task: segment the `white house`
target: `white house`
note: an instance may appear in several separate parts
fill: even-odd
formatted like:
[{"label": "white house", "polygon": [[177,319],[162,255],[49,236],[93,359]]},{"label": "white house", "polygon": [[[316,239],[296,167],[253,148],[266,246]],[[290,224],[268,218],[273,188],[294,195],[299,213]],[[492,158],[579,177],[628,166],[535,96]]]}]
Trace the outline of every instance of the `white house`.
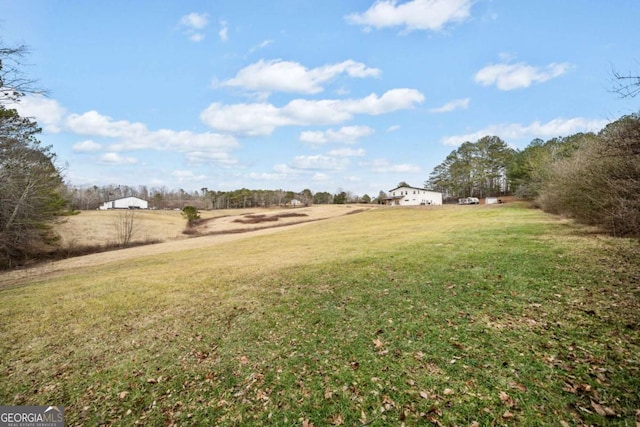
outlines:
[{"label": "white house", "polygon": [[104,202],[99,208],[100,210],[115,209],[148,209],[148,201],[135,197],[125,197],[127,198],[116,199],[116,200]]},{"label": "white house", "polygon": [[442,205],[442,193],[428,190],[421,188],[406,186],[401,186],[389,191],[387,198],[385,200],[385,204],[399,206],[439,205]]}]

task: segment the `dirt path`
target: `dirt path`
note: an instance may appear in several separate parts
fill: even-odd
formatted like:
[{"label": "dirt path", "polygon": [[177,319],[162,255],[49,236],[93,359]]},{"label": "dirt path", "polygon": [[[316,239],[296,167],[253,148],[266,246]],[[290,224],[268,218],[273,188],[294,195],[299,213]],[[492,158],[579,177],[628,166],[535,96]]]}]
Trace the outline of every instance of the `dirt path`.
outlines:
[{"label": "dirt path", "polygon": [[[166,253],[208,247],[238,240],[250,238],[256,236],[267,235],[304,226],[317,221],[352,213],[355,209],[346,210],[343,206],[343,209],[319,209],[306,217],[290,219],[286,222],[272,225],[256,224],[244,228],[240,234],[238,230],[238,223],[233,223],[233,218],[241,218],[245,215],[224,218],[226,227],[220,225],[216,227],[218,233],[226,230],[232,231],[228,234],[219,234],[165,242],[93,254],[40,264],[32,267],[0,273],[0,289],[11,287],[30,281],[50,277],[54,277],[70,270],[91,266],[107,264],[113,262]],[[235,224],[235,228],[230,227]]]}]

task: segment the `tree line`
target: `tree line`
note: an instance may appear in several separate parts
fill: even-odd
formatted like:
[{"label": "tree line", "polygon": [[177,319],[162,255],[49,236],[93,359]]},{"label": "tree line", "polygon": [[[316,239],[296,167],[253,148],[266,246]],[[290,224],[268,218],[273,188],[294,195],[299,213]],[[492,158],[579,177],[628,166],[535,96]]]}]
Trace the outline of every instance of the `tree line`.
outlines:
[{"label": "tree line", "polygon": [[211,190],[205,186],[199,190],[189,191],[182,189],[170,189],[165,186],[157,187],[118,185],[81,187],[68,185],[64,187],[64,196],[72,209],[83,210],[89,210],[96,209],[105,202],[126,197],[137,197],[148,201],[150,206],[157,209],[181,209],[187,206],[193,206],[199,209],[226,209],[268,207],[289,206],[293,205],[306,206],[317,204],[369,203],[373,200],[367,194],[359,196],[351,192],[339,189],[337,193],[321,192],[314,193],[309,189],[295,191],[279,189],[275,190],[253,190],[245,188],[228,191]]},{"label": "tree line", "polygon": [[44,146],[36,137],[42,130],[33,119],[20,116],[16,110],[7,107],[17,102],[27,93],[36,92],[32,87],[32,82],[25,78],[20,71],[21,60],[27,52],[26,46],[4,47],[0,42],[0,268],[7,267],[23,261],[40,252],[43,247],[55,242],[56,236],[52,229],[51,222],[65,210],[66,202],[63,196],[63,180],[59,169],[55,164],[55,155],[49,146]]},{"label": "tree line", "polygon": [[443,192],[446,199],[455,200],[459,197],[479,197],[512,195],[533,200],[537,206],[548,212],[565,215],[585,224],[595,225],[616,236],[632,236],[640,239],[640,114],[624,115],[597,133],[581,133],[547,140],[535,139],[522,150],[513,149],[497,136],[486,136],[473,143],[468,141],[450,153],[442,163],[435,167],[424,187]]},{"label": "tree line", "polygon": [[503,140],[496,136],[485,136],[474,143],[466,142],[448,155],[442,163],[435,167],[429,178],[425,183],[425,187],[443,193],[445,199],[455,200],[462,197],[476,197],[481,198],[509,194],[511,190],[506,174],[507,166],[512,159],[515,153]]}]

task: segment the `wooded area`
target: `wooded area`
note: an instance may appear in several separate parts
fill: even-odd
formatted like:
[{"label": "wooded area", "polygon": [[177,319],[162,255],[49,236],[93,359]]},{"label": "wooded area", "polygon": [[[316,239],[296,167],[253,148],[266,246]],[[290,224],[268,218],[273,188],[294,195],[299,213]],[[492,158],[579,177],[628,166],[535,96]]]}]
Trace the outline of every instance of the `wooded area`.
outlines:
[{"label": "wooded area", "polygon": [[608,125],[598,133],[579,133],[546,141],[535,139],[523,150],[511,149],[497,136],[486,136],[474,143],[465,142],[434,169],[424,187],[443,192],[447,198],[500,196],[510,194],[523,198],[534,200],[537,205],[548,212],[565,215],[586,224],[599,226],[604,230],[614,235],[640,237],[640,115],[624,116]]},{"label": "wooded area", "polygon": [[55,164],[55,155],[49,146],[43,146],[36,137],[41,131],[36,122],[29,118],[20,117],[17,111],[6,106],[20,100],[26,92],[34,92],[30,81],[24,79],[17,67],[26,51],[25,47],[5,48],[0,46],[0,268],[8,267],[37,253],[43,245],[53,242],[55,238],[49,223],[64,210],[66,203],[61,193],[63,181],[59,170]]}]

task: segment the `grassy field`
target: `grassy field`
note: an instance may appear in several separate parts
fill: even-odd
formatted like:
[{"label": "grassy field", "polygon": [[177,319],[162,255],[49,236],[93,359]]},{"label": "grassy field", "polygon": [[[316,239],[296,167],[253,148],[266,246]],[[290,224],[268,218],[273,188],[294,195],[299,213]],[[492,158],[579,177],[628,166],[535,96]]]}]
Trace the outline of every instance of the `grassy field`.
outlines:
[{"label": "grassy field", "polygon": [[144,257],[74,270],[49,279],[27,282],[0,290],[0,403],[4,405],[49,404],[64,405],[67,425],[151,425],[408,426],[428,424],[470,426],[509,425],[637,425],[640,420],[640,262],[636,243],[608,238],[514,203],[502,206],[464,206],[417,209],[380,209],[318,222],[267,236],[252,237],[211,247]]},{"label": "grassy field", "polygon": [[[117,227],[120,222],[119,218],[123,210],[95,210],[91,211],[81,211],[80,214],[67,217],[54,228],[60,234],[62,246],[80,246],[105,245],[117,243]],[[166,241],[187,238],[182,232],[185,228],[186,221],[182,216],[180,211],[168,210],[135,210],[135,227],[132,241],[142,241],[153,240]],[[202,211],[200,215],[204,218],[212,218],[232,214],[231,210],[217,210],[215,211]]]}]

